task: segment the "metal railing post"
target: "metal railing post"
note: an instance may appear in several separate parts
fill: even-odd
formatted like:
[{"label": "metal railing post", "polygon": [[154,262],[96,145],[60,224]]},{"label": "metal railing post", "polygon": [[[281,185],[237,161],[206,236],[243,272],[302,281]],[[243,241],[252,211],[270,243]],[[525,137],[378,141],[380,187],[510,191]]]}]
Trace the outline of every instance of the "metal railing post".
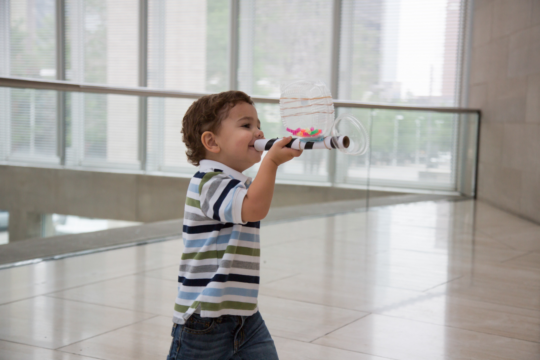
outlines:
[{"label": "metal railing post", "polygon": [[[147,87],[148,83],[148,4],[148,0],[139,0],[139,42],[138,83],[139,87]],[[144,171],[146,170],[147,157],[147,146],[148,106],[148,96],[139,96],[139,107],[138,112],[139,122],[139,136],[138,147],[139,153],[140,169]]]},{"label": "metal railing post", "polygon": [[[10,0],[0,0],[0,76],[10,76]],[[0,90],[0,160],[6,160],[9,158],[11,146],[11,132],[10,128],[11,110],[11,89],[5,88]]]},{"label": "metal railing post", "polygon": [[229,86],[229,90],[238,90],[238,69],[239,31],[239,22],[240,0],[230,0],[229,29]]},{"label": "metal railing post", "polygon": [[[339,80],[339,60],[340,42],[341,20],[341,14],[342,0],[333,0],[332,34],[331,55],[331,70],[330,89],[334,98],[338,98]],[[331,151],[328,155],[328,166],[327,170],[328,174],[328,180],[333,186],[336,182],[337,160],[337,151]],[[337,107],[335,110],[337,116]]]},{"label": "metal railing post", "polygon": [[[66,63],[65,59],[66,55],[66,40],[65,33],[66,29],[65,16],[65,0],[56,0],[55,4],[56,30],[56,79],[62,81],[66,80]],[[59,158],[60,165],[64,166],[66,162],[66,95],[64,91],[57,91],[57,106],[56,110],[57,116],[57,155]]]}]

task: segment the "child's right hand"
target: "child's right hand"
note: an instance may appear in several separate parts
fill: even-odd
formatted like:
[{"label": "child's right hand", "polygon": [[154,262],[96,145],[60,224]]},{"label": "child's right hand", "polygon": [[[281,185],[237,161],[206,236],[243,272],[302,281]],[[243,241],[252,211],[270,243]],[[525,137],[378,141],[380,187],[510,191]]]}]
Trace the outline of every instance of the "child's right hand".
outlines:
[{"label": "child's right hand", "polygon": [[301,155],[303,151],[301,150],[297,150],[285,147],[292,139],[292,136],[282,138],[281,140],[276,141],[268,152],[265,157],[272,161],[277,166],[278,166],[292,159]]}]

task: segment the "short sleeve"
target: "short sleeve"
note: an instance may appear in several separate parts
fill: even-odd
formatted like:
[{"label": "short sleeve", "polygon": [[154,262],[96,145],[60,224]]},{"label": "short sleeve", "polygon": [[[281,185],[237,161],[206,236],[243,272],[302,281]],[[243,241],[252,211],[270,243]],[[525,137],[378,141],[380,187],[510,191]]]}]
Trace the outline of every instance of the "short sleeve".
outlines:
[{"label": "short sleeve", "polygon": [[247,189],[244,183],[238,180],[232,178],[220,172],[208,172],[203,177],[199,185],[199,190],[201,211],[208,217],[224,223],[245,224],[242,220],[241,214],[243,201],[247,193]]}]

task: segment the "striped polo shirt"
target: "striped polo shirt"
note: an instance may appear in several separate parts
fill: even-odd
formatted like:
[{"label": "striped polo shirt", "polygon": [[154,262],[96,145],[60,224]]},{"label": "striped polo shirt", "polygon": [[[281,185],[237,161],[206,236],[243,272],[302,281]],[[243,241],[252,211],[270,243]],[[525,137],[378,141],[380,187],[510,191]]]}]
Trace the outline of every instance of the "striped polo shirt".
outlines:
[{"label": "striped polo shirt", "polygon": [[178,277],[178,292],[175,304],[173,321],[181,325],[196,311],[202,317],[218,317],[222,315],[234,315],[251,316],[257,311],[257,300],[259,285],[260,251],[259,230],[260,222],[243,222],[241,215],[243,201],[251,182],[250,178],[218,162],[207,160],[202,160],[198,171],[190,181],[186,199],[183,228],[184,251],[181,258]]}]

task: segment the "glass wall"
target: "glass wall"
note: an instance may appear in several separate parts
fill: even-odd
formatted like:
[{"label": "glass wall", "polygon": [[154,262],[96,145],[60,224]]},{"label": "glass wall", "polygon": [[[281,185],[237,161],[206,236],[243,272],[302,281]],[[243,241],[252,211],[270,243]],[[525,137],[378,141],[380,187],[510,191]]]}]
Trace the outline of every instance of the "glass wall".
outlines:
[{"label": "glass wall", "polygon": [[[55,33],[55,0],[43,0],[34,2],[22,1],[2,2],[0,10],[0,75],[44,79],[55,79],[56,46]],[[2,142],[0,153],[4,157],[23,159],[39,159],[43,161],[56,161],[56,99],[53,91],[37,91],[29,89],[1,89],[0,94],[0,120],[4,125],[4,131],[0,133],[0,138]]]},{"label": "glass wall", "polygon": [[459,102],[459,75],[461,71],[460,56],[465,2],[460,0],[387,0],[383,1],[343,0],[341,12],[339,73],[339,93],[337,97],[341,99],[352,99],[360,101],[394,104],[409,104],[439,106],[457,106]]},{"label": "glass wall", "polygon": [[253,0],[241,0],[240,5],[238,83],[240,89],[251,95],[280,96],[280,83],[297,79],[318,79],[330,84],[331,39],[332,35],[332,1],[324,0],[281,0],[275,1]]},{"label": "glass wall", "polygon": [[[377,0],[309,0],[277,1],[241,0],[236,10],[230,0],[208,0],[192,2],[169,0],[64,0],[65,26],[57,26],[55,0],[2,0],[0,4],[0,75],[106,85],[113,87],[137,87],[146,84],[149,88],[200,93],[210,93],[228,90],[231,85],[254,96],[279,97],[281,83],[301,78],[321,80],[336,91],[334,98],[370,103],[439,106],[457,106],[459,102],[465,0]],[[187,161],[180,131],[182,117],[193,100],[161,97],[140,98],[136,96],[81,93],[60,93],[46,90],[0,88],[0,162],[19,163],[51,163],[73,168],[87,168],[158,173],[162,172],[188,176],[195,170]],[[355,158],[328,151],[306,151],[302,157],[280,167],[278,181],[361,187],[369,184],[391,188],[457,191],[462,181],[463,149],[469,133],[464,115],[440,112],[336,107],[337,114],[349,111],[368,128],[372,137],[371,153]],[[257,108],[266,138],[284,135],[277,104],[258,103]],[[65,37],[64,48],[57,44],[57,30]],[[63,54],[65,68],[58,67],[57,54]],[[237,78],[231,78],[231,66],[236,65]],[[140,50],[146,48],[148,58],[140,57]],[[256,174],[256,166],[249,175]]]}]

